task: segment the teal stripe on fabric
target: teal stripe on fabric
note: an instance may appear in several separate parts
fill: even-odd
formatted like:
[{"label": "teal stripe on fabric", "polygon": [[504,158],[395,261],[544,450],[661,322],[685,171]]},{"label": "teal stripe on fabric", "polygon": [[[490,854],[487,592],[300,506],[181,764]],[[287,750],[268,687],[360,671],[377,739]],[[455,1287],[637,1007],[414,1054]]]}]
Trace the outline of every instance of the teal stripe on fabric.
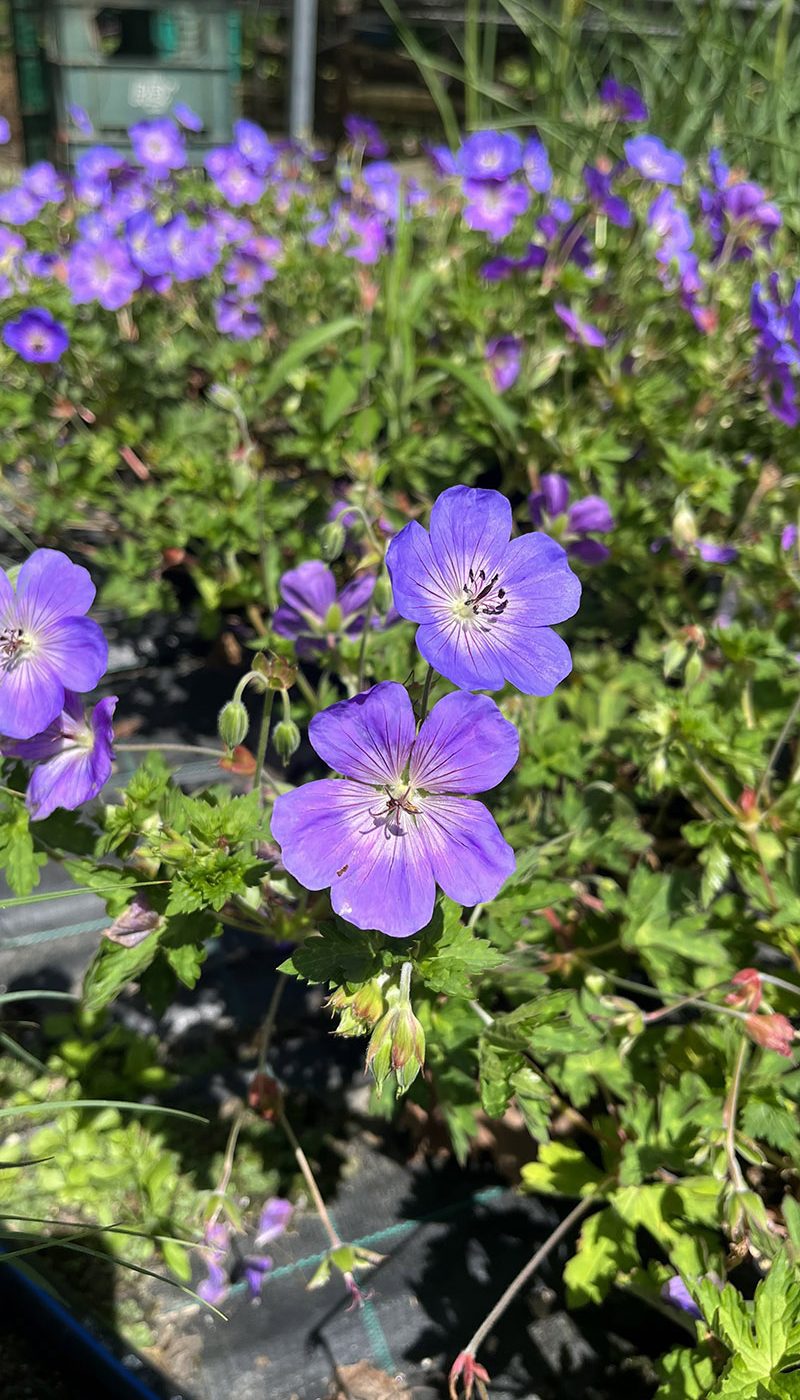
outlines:
[{"label": "teal stripe on fabric", "polygon": [[8,938],[4,937],[0,934],[0,954],[7,950],[23,948],[52,942],[56,942],[90,932],[98,932],[109,925],[109,917],[105,917],[64,926],[59,929],[41,930]]}]

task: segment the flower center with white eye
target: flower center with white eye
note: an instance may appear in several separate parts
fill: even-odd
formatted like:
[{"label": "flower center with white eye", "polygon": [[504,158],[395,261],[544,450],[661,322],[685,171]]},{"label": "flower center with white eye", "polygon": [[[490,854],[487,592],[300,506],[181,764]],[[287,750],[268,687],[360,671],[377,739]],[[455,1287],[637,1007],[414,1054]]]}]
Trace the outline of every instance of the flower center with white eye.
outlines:
[{"label": "flower center with white eye", "polygon": [[377,825],[383,825],[385,837],[389,839],[394,836],[403,836],[408,826],[408,821],[404,814],[408,814],[412,818],[420,813],[419,794],[407,779],[400,779],[385,786],[384,793],[386,801],[369,810]]},{"label": "flower center with white eye", "polygon": [[478,626],[482,630],[487,631],[490,623],[505,612],[509,601],[505,588],[498,586],[500,576],[498,572],[488,575],[485,569],[475,570],[470,568],[467,579],[462,587],[461,596],[453,600],[452,609],[454,616],[464,625]]},{"label": "flower center with white eye", "polygon": [[0,669],[12,669],[30,649],[31,644],[21,627],[6,624],[0,632]]}]

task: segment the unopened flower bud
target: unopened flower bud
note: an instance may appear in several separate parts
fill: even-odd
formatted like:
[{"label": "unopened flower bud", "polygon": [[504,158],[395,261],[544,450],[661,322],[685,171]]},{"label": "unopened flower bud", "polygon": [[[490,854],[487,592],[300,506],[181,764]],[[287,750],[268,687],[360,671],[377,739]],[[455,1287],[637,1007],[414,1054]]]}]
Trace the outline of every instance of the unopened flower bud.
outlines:
[{"label": "unopened flower bud", "polygon": [[384,1002],[382,991],[378,981],[373,979],[361,986],[352,1001],[352,1012],[361,1021],[369,1025],[375,1025],[383,1014]]},{"label": "unopened flower bud", "polygon": [[393,594],[391,582],[386,572],[381,572],[376,581],[373,595],[376,608],[382,614],[386,614],[393,605]]},{"label": "unopened flower bud", "polygon": [[301,737],[297,724],[290,718],[283,718],[274,728],[272,738],[273,746],[285,766],[299,747]]},{"label": "unopened flower bud", "polygon": [[787,1057],[791,1057],[794,1034],[794,1029],[788,1018],[779,1013],[757,1015],[753,1014],[747,1016],[744,1024],[748,1035],[755,1043]]},{"label": "unopened flower bud", "polygon": [[424,1032],[409,1003],[402,1001],[386,1013],[376,1026],[368,1047],[366,1061],[367,1066],[372,1072],[381,1093],[386,1078],[392,1070],[395,1074],[398,1093],[405,1093],[417,1077],[424,1063],[425,1055],[425,1043]]},{"label": "unopened flower bud", "polygon": [[322,527],[320,533],[320,549],[323,559],[330,563],[336,560],[341,554],[345,545],[345,529],[339,518],[327,522]]},{"label": "unopened flower bud", "polygon": [[678,507],[673,518],[672,532],[675,543],[680,547],[692,546],[696,541],[698,534],[696,519],[694,513],[686,503],[682,502]]},{"label": "unopened flower bud", "polygon": [[726,1003],[739,1009],[753,1012],[757,1010],[762,998],[762,985],[761,978],[757,970],[753,968],[745,968],[735,974],[730,983],[736,989],[726,996]]},{"label": "unopened flower bud", "polygon": [[256,1072],[253,1076],[248,1087],[247,1098],[248,1106],[264,1120],[270,1122],[274,1121],[282,1105],[282,1092],[278,1081],[271,1075],[265,1072]]},{"label": "unopened flower bud", "polygon": [[247,711],[242,701],[232,700],[225,704],[219,712],[218,723],[218,732],[228,751],[232,751],[242,744],[247,735],[249,728],[249,719]]},{"label": "unopened flower bud", "polygon": [[238,396],[226,385],[219,383],[214,383],[207,390],[208,397],[217,407],[229,412],[235,412],[239,406]]}]

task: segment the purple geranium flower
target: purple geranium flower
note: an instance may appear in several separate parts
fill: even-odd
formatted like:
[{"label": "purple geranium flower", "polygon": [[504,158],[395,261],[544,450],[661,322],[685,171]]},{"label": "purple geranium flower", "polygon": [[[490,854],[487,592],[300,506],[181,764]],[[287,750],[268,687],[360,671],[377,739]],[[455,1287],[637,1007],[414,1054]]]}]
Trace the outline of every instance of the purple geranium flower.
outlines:
[{"label": "purple geranium flower", "polygon": [[780,541],[780,547],[783,552],[790,552],[794,549],[798,539],[798,528],[796,524],[790,523],[783,528]]},{"label": "purple geranium flower", "polygon": [[625,200],[613,193],[612,184],[615,172],[612,168],[604,169],[599,166],[586,165],[583,172],[584,180],[589,198],[599,211],[607,216],[610,222],[621,228],[627,228],[632,225],[633,215]]},{"label": "purple geranium flower", "polygon": [[23,175],[22,184],[24,189],[34,195],[43,205],[49,203],[61,203],[65,193],[65,183],[50,161],[39,161],[27,169]]},{"label": "purple geranium flower", "polygon": [[568,646],[550,628],[575,614],[582,590],[561,546],[544,534],[534,533],[510,540],[512,513],[508,500],[496,491],[457,486],[442,492],[432,508],[429,533],[416,521],[409,522],[390,544],[386,558],[398,612],[418,624],[416,644],[427,662],[462,689],[498,690],[508,681],[526,694],[549,695],[572,668]]},{"label": "purple geranium flower", "polygon": [[624,143],[625,155],[629,165],[645,179],[666,184],[680,185],[685,167],[685,160],[678,152],[669,148],[658,138],[651,135],[643,134],[628,140]]},{"label": "purple geranium flower", "polygon": [[602,543],[588,537],[593,533],[609,533],[615,526],[608,504],[602,497],[591,495],[569,504],[569,483],[559,473],[546,473],[540,479],[540,490],[529,495],[528,501],[533,525],[548,530],[552,525],[558,537],[566,546],[569,553],[588,563],[599,563],[609,557],[609,551]]},{"label": "purple geranium flower", "polygon": [[723,565],[733,562],[738,558],[738,550],[732,546],[721,545],[711,541],[699,539],[696,542],[696,550],[702,560],[707,563],[713,563]]},{"label": "purple geranium flower", "polygon": [[536,193],[547,193],[552,186],[553,176],[546,148],[541,140],[536,136],[531,136],[525,144],[522,156],[522,163],[525,175],[530,186]]},{"label": "purple geranium flower", "polygon": [[10,738],[26,740],[41,734],[64,709],[66,689],[84,693],[96,685],[107,667],[108,647],[98,624],[85,616],[94,599],[95,589],[87,569],[72,563],[62,552],[46,549],[35,550],[19,570],[15,588],[5,573],[0,573],[0,733]]},{"label": "purple geranium flower", "polygon": [[313,717],[309,727],[310,742],[324,762],[345,779],[315,781],[276,798],[271,829],[282,850],[283,865],[303,886],[313,890],[330,887],[334,911],[361,929],[377,929],[393,937],[409,937],[431,920],[437,884],[451,899],[468,906],[493,899],[515,867],[515,856],[487,809],[470,797],[500,783],[516,762],[519,746],[518,734],[489,697],[450,693],[434,707],[417,734],[412,704],[404,687],[394,682],[384,682]]},{"label": "purple geranium flower", "polygon": [[56,363],[69,346],[69,337],[65,328],[44,308],[34,307],[22,312],[17,319],[6,324],[2,332],[2,337],[6,345],[26,361],[32,363]]},{"label": "purple geranium flower", "polygon": [[93,126],[88,114],[83,107],[71,102],[67,108],[67,114],[69,119],[77,130],[82,134],[90,137],[93,133]]},{"label": "purple geranium flower", "polygon": [[43,206],[43,201],[30,190],[23,187],[14,187],[0,194],[0,221],[15,225],[26,225],[38,217]]},{"label": "purple geranium flower", "polygon": [[344,118],[344,128],[348,138],[352,145],[359,148],[365,156],[375,159],[382,159],[388,155],[388,147],[375,123],[364,117],[354,114],[350,114]]},{"label": "purple geranium flower", "polygon": [[164,237],[170,261],[170,269],[176,280],[181,283],[207,277],[219,261],[219,243],[213,228],[208,222],[193,226],[183,212],[175,215],[164,227]]},{"label": "purple geranium flower", "polygon": [[649,116],[648,108],[642,96],[636,88],[620,84],[613,76],[607,76],[601,83],[598,94],[600,102],[613,109],[615,114],[624,120],[630,122],[646,121]]},{"label": "purple geranium flower", "polygon": [[166,179],[173,170],[184,168],[186,161],[186,151],[184,138],[180,130],[170,118],[164,117],[139,122],[130,127],[129,134],[135,157],[153,179]]},{"label": "purple geranium flower", "polygon": [[163,227],[157,224],[152,214],[147,209],[135,214],[125,224],[126,245],[131,259],[136,266],[149,277],[159,277],[171,272],[171,260]]},{"label": "purple geranium flower", "polygon": [[66,689],[63,710],[44,730],[33,738],[3,743],[0,749],[4,756],[32,762],[35,766],[27,787],[25,802],[33,820],[43,820],[57,808],[74,810],[97,796],[111,775],[113,756],[113,734],[112,719],[117,700],[116,696],[104,698],[94,708],[90,717],[86,717],[80,696]]},{"label": "purple geranium flower", "polygon": [[294,640],[298,655],[306,657],[327,648],[332,648],[341,634],[356,636],[363,630],[366,612],[374,591],[375,577],[369,573],[361,573],[351,580],[338,592],[333,574],[321,561],[308,561],[285,573],[280,580],[280,589],[283,602],[274,615],[272,627],[278,635]]},{"label": "purple geranium flower", "polygon": [[234,144],[239,153],[257,175],[264,176],[274,164],[277,156],[275,148],[264,130],[255,122],[242,118],[234,123]]},{"label": "purple geranium flower", "polygon": [[518,377],[521,368],[522,342],[514,336],[505,336],[490,340],[486,345],[485,358],[494,388],[499,393],[504,392],[513,385]]},{"label": "purple geranium flower", "polygon": [[0,116],[0,145],[6,144],[10,141],[11,133],[10,125],[8,121],[4,116]]},{"label": "purple geranium flower", "polygon": [[258,203],[265,191],[266,186],[263,177],[257,173],[249,162],[235,146],[212,150],[208,155],[205,162],[206,168],[216,187],[231,206],[237,208]]},{"label": "purple geranium flower", "polygon": [[561,303],[554,303],[554,309],[559,318],[567,328],[567,337],[577,343],[590,347],[600,348],[606,345],[606,337],[597,327],[583,320],[567,306]]},{"label": "purple geranium flower", "polygon": [[523,156],[522,146],[518,137],[509,132],[479,131],[466,138],[457,154],[457,166],[460,173],[468,180],[480,180],[504,181],[521,169]]},{"label": "purple geranium flower", "polygon": [[520,183],[469,179],[464,181],[463,189],[466,201],[463,211],[464,221],[471,229],[488,233],[493,240],[498,241],[510,235],[518,217],[527,211],[530,201],[529,190]]},{"label": "purple geranium flower", "polygon": [[186,130],[196,133],[202,131],[204,124],[203,118],[185,103],[181,102],[176,102],[173,108],[173,115],[180,125]]},{"label": "purple geranium flower", "polygon": [[116,310],[127,304],[141,284],[142,277],[141,270],[133,264],[124,245],[110,236],[104,239],[79,241],[73,247],[69,255],[67,275],[69,288],[74,302],[80,304],[96,301],[107,310]]},{"label": "purple geranium flower", "polygon": [[702,1320],[702,1312],[692,1298],[686,1285],[680,1277],[676,1275],[667,1281],[661,1289],[661,1296],[669,1303],[698,1320]]},{"label": "purple geranium flower", "polygon": [[250,300],[244,300],[234,294],[225,294],[215,301],[214,306],[215,318],[217,329],[222,333],[238,340],[251,340],[263,332],[263,324],[257,304]]},{"label": "purple geranium flower", "polygon": [[266,1201],[260,1215],[257,1235],[255,1241],[256,1248],[260,1248],[276,1239],[285,1231],[292,1216],[294,1208],[291,1202],[283,1198],[273,1197]]}]

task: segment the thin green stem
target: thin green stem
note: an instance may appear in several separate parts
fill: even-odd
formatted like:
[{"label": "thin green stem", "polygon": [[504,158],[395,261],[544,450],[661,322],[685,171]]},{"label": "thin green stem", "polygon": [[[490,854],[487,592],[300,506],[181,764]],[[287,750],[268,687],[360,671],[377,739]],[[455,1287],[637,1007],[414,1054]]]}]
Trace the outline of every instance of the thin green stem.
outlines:
[{"label": "thin green stem", "polygon": [[289,1142],[300,1170],[303,1176],[316,1209],[333,1249],[341,1248],[342,1241],[333,1224],[311,1168],[303,1149],[286,1116],[285,1111],[281,1108],[278,1115],[279,1120]]},{"label": "thin green stem", "polygon": [[219,1199],[207,1225],[213,1227],[222,1212],[224,1202],[224,1198],[230,1184],[235,1158],[236,1148],[239,1136],[245,1120],[245,1109],[241,1108],[236,1115],[230,1129],[226,1146],[222,1172],[214,1194]]},{"label": "thin green stem", "polygon": [[295,682],[298,688],[311,709],[313,714],[319,710],[319,699],[313,688],[302,670],[298,667],[296,671]]},{"label": "thin green stem", "polygon": [[115,752],[149,752],[158,751],[187,753],[214,757],[220,760],[223,756],[222,750],[206,746],[178,743],[163,742],[143,743],[114,743]]},{"label": "thin green stem", "polygon": [[264,694],[264,699],[256,754],[254,780],[254,787],[258,795],[259,804],[264,806],[264,796],[262,778],[269,738],[271,716],[275,693],[273,689],[267,689]]},{"label": "thin green stem", "polygon": [[520,1290],[577,1222],[592,1208],[610,1182],[611,1177],[585,1197],[567,1214],[508,1286],[462,1351],[474,1357],[479,1348]]},{"label": "thin green stem", "polygon": [[725,792],[717,780],[704,765],[700,760],[694,759],[693,765],[696,771],[708,789],[716,798],[728,813],[738,821],[741,821],[742,813]]},{"label": "thin green stem", "polygon": [[367,606],[364,616],[362,633],[359,654],[357,680],[357,693],[360,694],[364,688],[366,659],[368,641],[371,629],[371,623],[374,612],[374,600],[371,598]]},{"label": "thin green stem", "polygon": [[428,711],[430,696],[433,680],[435,673],[433,666],[429,664],[427,670],[424,683],[420,711],[420,726],[426,717]]},{"label": "thin green stem", "polygon": [[735,1189],[740,1192],[748,1189],[738,1161],[735,1139],[739,1096],[743,1073],[749,1050],[749,1043],[743,1035],[737,1052],[732,1079],[723,1112],[723,1120],[725,1128],[725,1149],[729,1175]]}]

